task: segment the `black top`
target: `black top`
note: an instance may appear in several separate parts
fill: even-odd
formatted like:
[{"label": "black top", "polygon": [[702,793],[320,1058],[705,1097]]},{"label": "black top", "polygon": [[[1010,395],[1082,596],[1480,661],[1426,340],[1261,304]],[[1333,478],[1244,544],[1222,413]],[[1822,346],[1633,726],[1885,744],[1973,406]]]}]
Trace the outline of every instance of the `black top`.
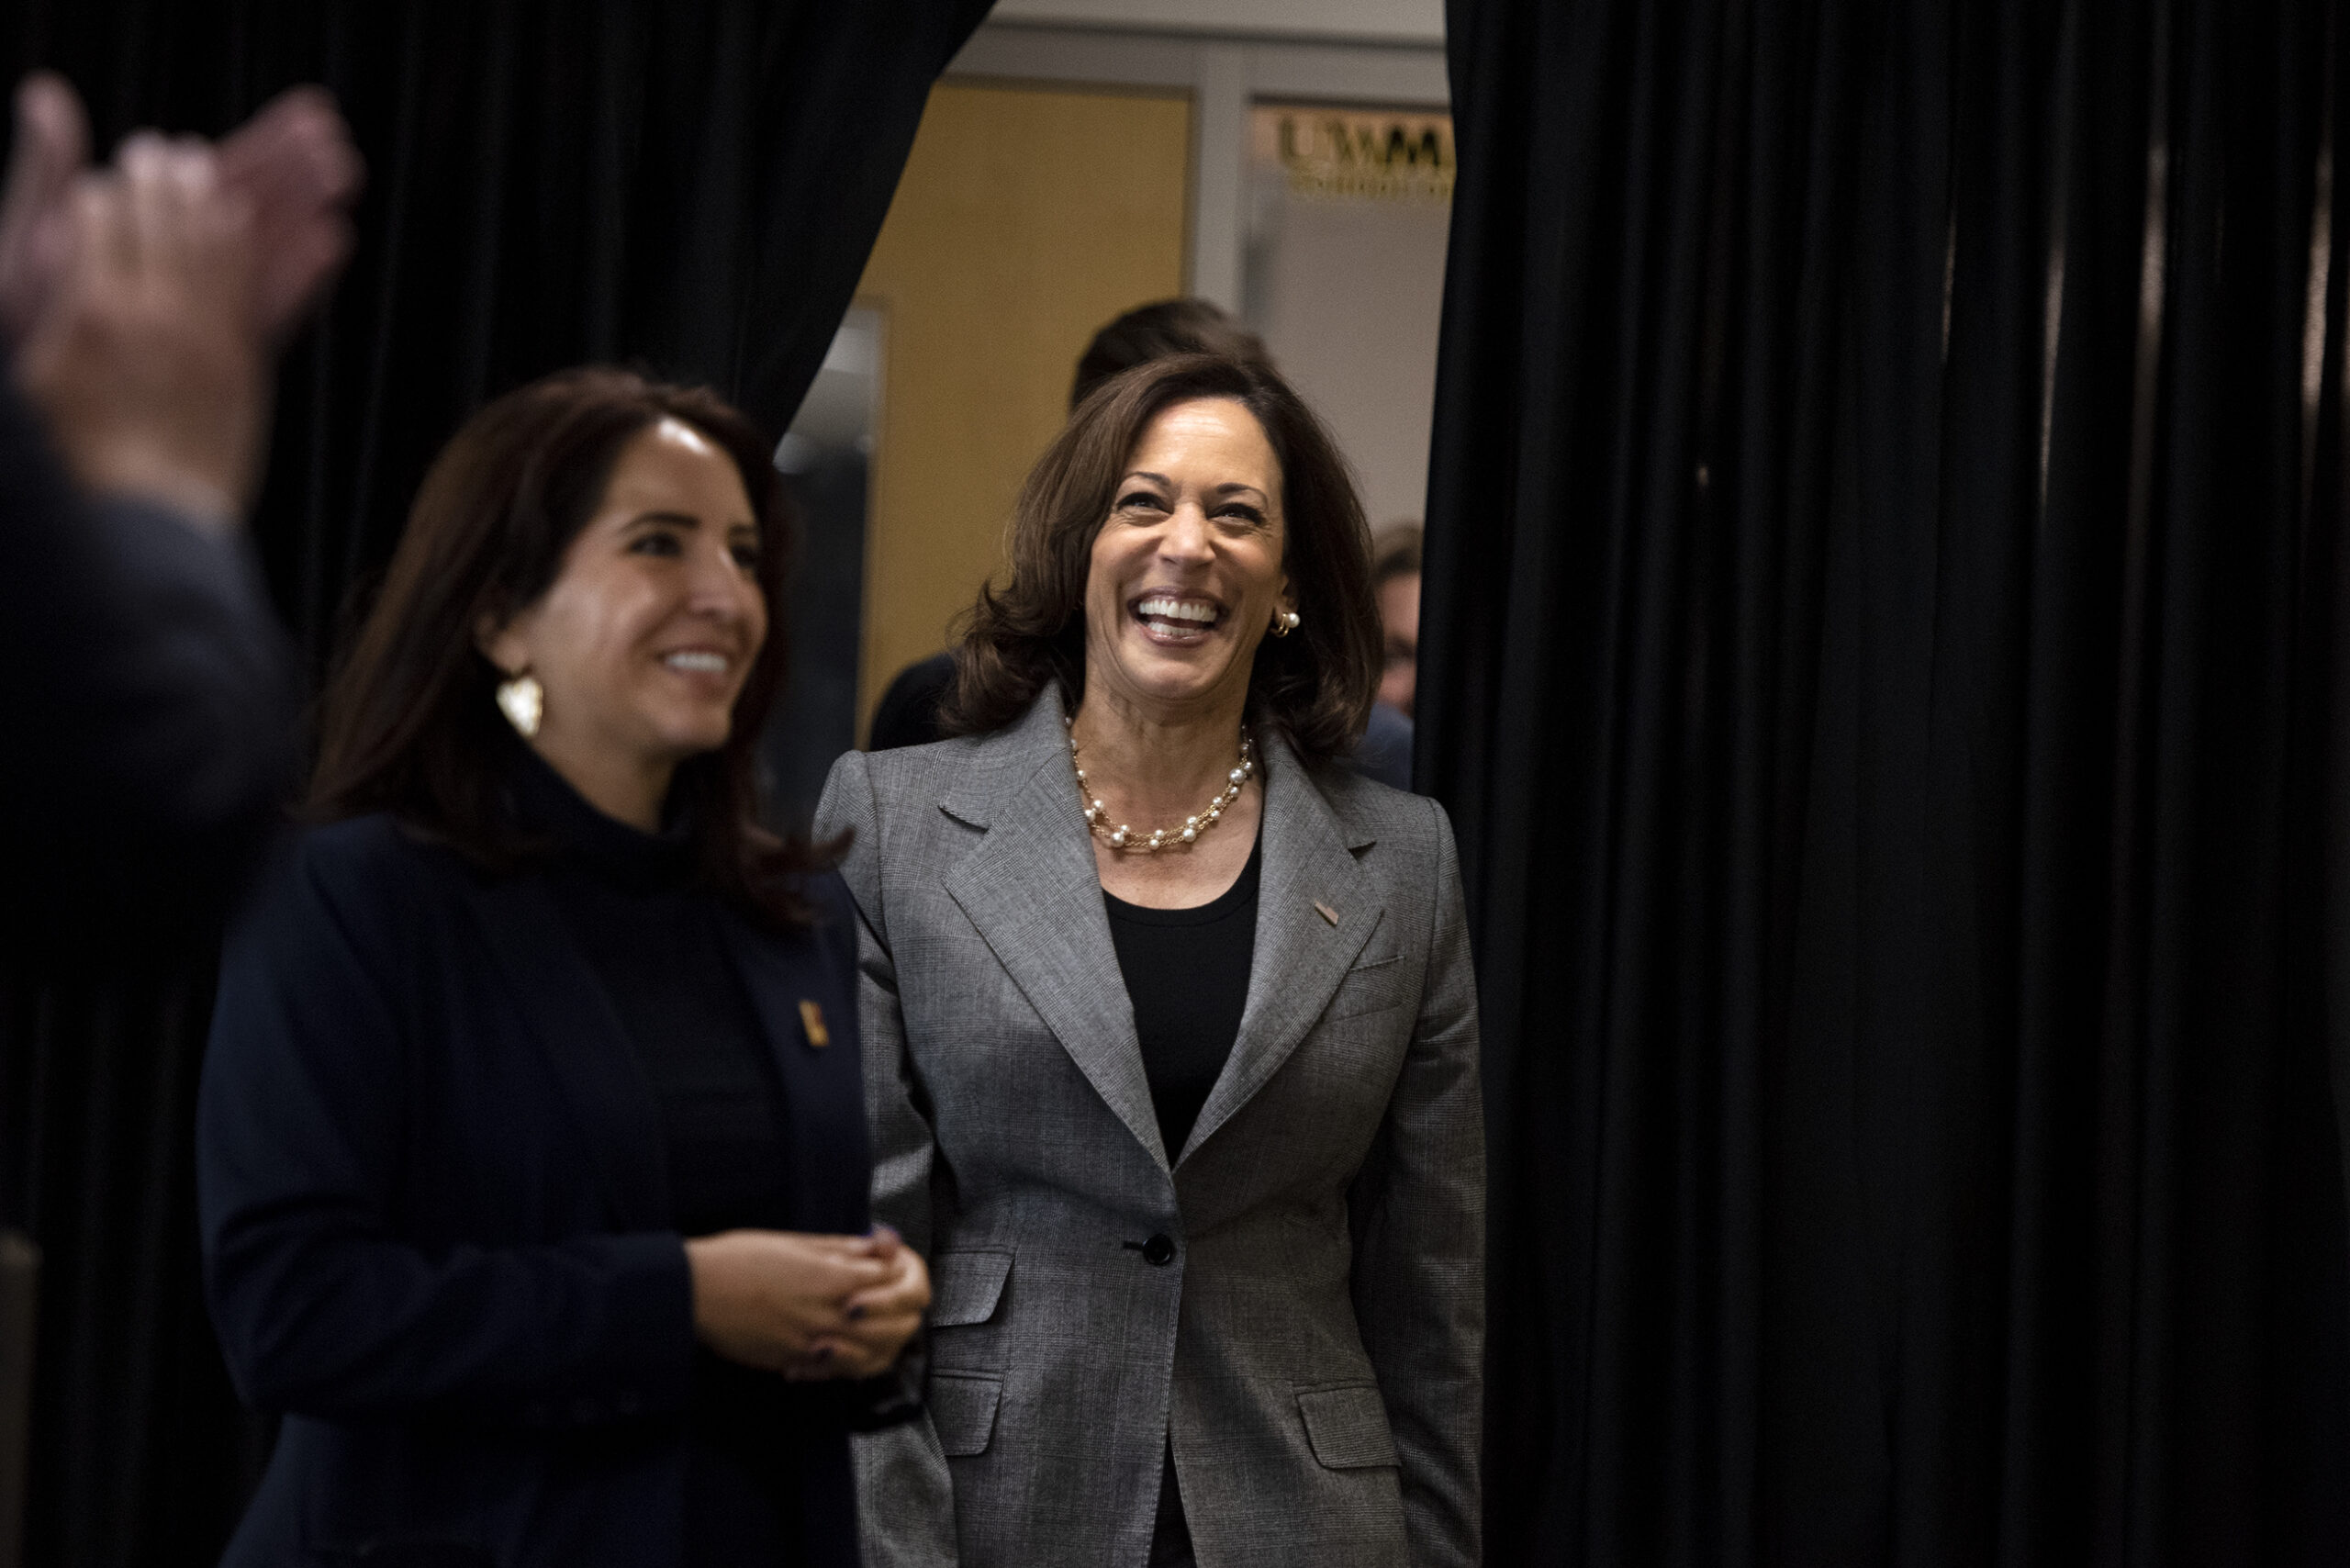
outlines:
[{"label": "black top", "polygon": [[559,851],[550,872],[567,924],[609,994],[657,1103],[667,1153],[670,1194],[679,1233],[694,1237],[734,1227],[788,1228],[791,1215],[781,1083],[756,1019],[725,951],[713,898],[694,885],[691,842],[682,821],[654,836],[597,812],[535,754],[519,748],[518,804],[527,823],[555,839]]},{"label": "black top", "polygon": [[1103,890],[1111,934],[1134,1012],[1141,1051],[1169,1162],[1176,1160],[1237,1039],[1250,980],[1261,868],[1261,837],[1236,884],[1210,903],[1185,909],[1153,909],[1128,903]]},{"label": "black top", "polygon": [[[557,845],[549,877],[566,923],[609,996],[658,1108],[676,1229],[688,1238],[734,1228],[795,1229],[782,1078],[726,950],[714,899],[695,885],[688,824],[673,820],[660,835],[646,834],[597,812],[534,753],[517,746],[515,802],[522,820]],[[785,1543],[797,1533],[791,1468],[769,1450],[794,1428],[783,1407],[794,1393],[780,1378],[723,1360],[698,1346],[689,1417],[692,1428],[685,1503],[685,1564],[783,1562],[797,1556]]]}]

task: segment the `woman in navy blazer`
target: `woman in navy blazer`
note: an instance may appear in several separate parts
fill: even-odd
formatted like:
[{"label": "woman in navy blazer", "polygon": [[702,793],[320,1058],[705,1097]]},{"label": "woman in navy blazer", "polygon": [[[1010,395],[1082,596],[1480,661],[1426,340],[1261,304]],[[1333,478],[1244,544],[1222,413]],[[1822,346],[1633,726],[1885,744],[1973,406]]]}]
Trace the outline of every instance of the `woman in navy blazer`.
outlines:
[{"label": "woman in navy blazer", "polygon": [[325,703],[313,826],[285,850],[228,946],[199,1111],[200,1204],[212,1313],[241,1391],[286,1417],[266,1477],[226,1558],[232,1564],[839,1564],[857,1561],[845,1434],[911,1411],[897,1364],[929,1295],[921,1259],[887,1232],[867,1235],[868,1165],[858,1063],[853,916],[823,854],[755,825],[752,745],[782,673],[767,607],[778,601],[785,512],[763,439],[715,398],[611,371],[575,371],[524,388],[476,415],[428,475],[381,596]]}]

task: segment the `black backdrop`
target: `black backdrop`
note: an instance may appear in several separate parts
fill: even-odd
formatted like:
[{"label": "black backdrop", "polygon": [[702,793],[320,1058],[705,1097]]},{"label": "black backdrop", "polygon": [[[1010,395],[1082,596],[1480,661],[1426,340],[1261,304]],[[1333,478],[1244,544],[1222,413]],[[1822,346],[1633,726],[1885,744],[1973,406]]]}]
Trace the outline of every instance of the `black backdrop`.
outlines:
[{"label": "black backdrop", "polygon": [[2345,260],[2332,190],[2342,151],[2343,18],[2329,4],[2254,0],[1451,0],[1449,28],[1460,161],[1432,478],[1419,764],[1460,826],[1483,984],[1494,1173],[1489,1559],[1505,1564],[2202,1564],[2350,1562],[2350,1258],[2333,1041],[2344,1034],[2343,557]]},{"label": "black backdrop", "polygon": [[[932,81],[987,8],[987,0],[16,0],[0,13],[0,79],[40,64],[62,70],[89,96],[102,146],[138,124],[217,134],[287,84],[322,81],[340,96],[370,167],[357,255],[323,319],[288,354],[268,485],[254,528],[274,591],[315,667],[363,581],[387,555],[423,464],[465,413],[486,398],[567,363],[616,358],[720,386],[778,432],[816,370],[884,215]],[[0,975],[0,1219],[28,1227],[47,1252],[35,1407],[30,1561],[85,1567],[214,1562],[266,1448],[268,1433],[236,1406],[204,1318],[196,1272],[188,1138],[195,1075],[209,1007],[209,963],[200,954],[138,975]]]}]

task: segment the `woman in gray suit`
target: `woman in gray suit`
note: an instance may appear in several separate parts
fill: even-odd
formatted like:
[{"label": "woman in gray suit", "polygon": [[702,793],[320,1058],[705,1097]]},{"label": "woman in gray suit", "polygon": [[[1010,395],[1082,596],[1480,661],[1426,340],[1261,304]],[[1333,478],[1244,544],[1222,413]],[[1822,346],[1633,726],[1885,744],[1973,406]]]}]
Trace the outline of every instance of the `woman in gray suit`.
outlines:
[{"label": "woman in gray suit", "polygon": [[862,916],[863,1020],[876,1160],[874,1210],[930,1260],[934,1282],[924,1421],[859,1442],[867,1566],[1448,1568],[1478,1562],[1483,1170],[1474,988],[1452,836],[1442,808],[1335,767],[1361,730],[1382,667],[1362,514],[1344,464],[1311,412],[1268,370],[1201,355],[1136,366],[1092,394],[1027,480],[1013,520],[1009,573],[971,612],[946,716],[959,739],[840,760],[820,809],[820,831],[855,834],[845,872]]}]

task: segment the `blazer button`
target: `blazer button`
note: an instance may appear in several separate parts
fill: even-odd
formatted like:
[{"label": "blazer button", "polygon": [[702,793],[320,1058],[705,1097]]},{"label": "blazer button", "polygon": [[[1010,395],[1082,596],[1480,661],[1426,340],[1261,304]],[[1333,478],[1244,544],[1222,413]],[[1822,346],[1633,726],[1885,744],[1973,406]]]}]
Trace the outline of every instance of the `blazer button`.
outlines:
[{"label": "blazer button", "polygon": [[1176,1249],[1175,1245],[1166,1234],[1153,1234],[1141,1248],[1142,1255],[1146,1262],[1153,1266],[1164,1266],[1173,1259]]}]

